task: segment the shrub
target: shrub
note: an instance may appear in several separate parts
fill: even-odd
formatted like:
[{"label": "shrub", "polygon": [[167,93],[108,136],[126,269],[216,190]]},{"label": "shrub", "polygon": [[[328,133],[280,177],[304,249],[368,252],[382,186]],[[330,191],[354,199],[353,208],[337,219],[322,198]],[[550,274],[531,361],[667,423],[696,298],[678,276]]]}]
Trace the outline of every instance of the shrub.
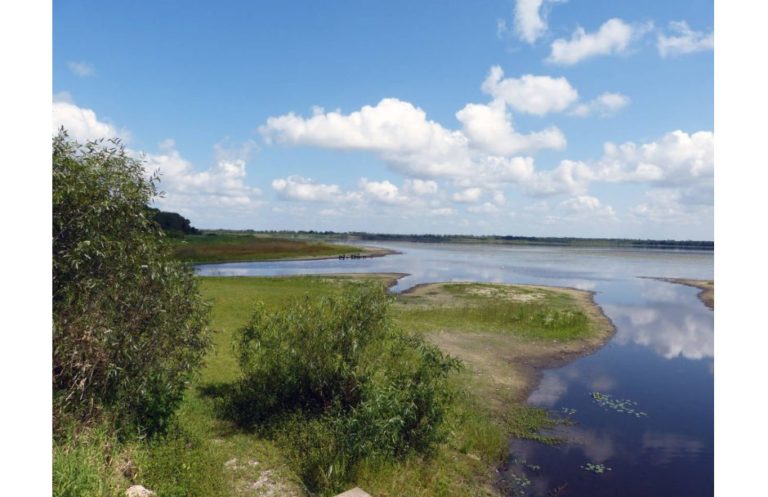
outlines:
[{"label": "shrub", "polygon": [[259,427],[270,433],[289,450],[294,468],[311,491],[338,490],[358,462],[365,460],[398,458],[412,451],[427,452],[446,435],[441,426],[450,397],[446,382],[449,372],[458,367],[458,362],[445,356],[435,347],[394,327],[389,316],[390,300],[382,284],[354,285],[339,296],[294,301],[278,312],[269,313],[263,306],[258,307],[248,324],[237,333],[236,346],[244,375],[233,401],[229,404],[230,414],[241,423]]},{"label": "shrub", "polygon": [[151,220],[147,205],[157,193],[155,177],[146,178],[142,162],[129,156],[119,141],[75,143],[62,131],[53,140],[53,369],[54,426],[66,416],[88,421],[105,415],[115,421],[117,427],[149,434],[163,429],[180,401],[190,375],[199,367],[210,342],[207,326],[207,306],[202,302],[191,269],[174,261],[159,226]]}]

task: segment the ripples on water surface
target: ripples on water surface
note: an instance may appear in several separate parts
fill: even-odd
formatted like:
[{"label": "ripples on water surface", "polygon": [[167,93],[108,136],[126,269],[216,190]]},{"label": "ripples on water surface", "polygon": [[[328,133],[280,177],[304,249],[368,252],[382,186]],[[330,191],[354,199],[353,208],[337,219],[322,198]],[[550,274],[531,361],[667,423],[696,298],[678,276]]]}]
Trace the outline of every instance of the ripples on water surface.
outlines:
[{"label": "ripples on water surface", "polygon": [[[568,286],[597,292],[594,298],[618,329],[610,343],[596,353],[558,369],[545,371],[539,386],[531,395],[528,402],[564,415],[568,412],[574,423],[562,432],[571,442],[553,447],[518,441],[513,442],[502,477],[514,495],[613,496],[713,496],[713,374],[714,354],[713,313],[697,299],[697,289],[654,280],[641,279],[637,276],[713,279],[713,256],[712,252],[534,247],[511,247],[479,245],[386,243],[373,245],[400,250],[402,254],[370,259],[215,264],[198,267],[199,275],[261,275],[316,274],[346,272],[397,272],[410,274],[399,281],[393,291],[401,291],[419,283],[443,281],[478,281]],[[637,402],[636,409],[648,415],[639,417],[599,406],[590,395],[593,391],[607,394],[616,399]],[[605,469],[598,473],[582,469],[589,463]]]}]

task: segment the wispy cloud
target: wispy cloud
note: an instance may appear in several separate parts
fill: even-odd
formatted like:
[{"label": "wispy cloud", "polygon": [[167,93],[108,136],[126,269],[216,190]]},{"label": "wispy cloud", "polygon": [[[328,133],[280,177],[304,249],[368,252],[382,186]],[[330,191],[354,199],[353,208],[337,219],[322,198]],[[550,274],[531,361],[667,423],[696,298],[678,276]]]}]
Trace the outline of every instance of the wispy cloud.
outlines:
[{"label": "wispy cloud", "polygon": [[617,93],[605,92],[594,99],[585,103],[582,103],[574,107],[570,114],[580,117],[586,117],[592,115],[597,115],[601,117],[608,117],[613,115],[630,104],[630,100],[627,96]]},{"label": "wispy cloud", "polygon": [[80,77],[86,77],[94,75],[95,71],[94,67],[90,64],[84,61],[70,61],[66,64],[72,73]]},{"label": "wispy cloud", "polygon": [[673,34],[668,36],[661,32],[657,38],[657,49],[662,57],[681,55],[714,49],[714,32],[709,32],[693,31],[685,21],[678,21],[669,23],[669,29]]},{"label": "wispy cloud", "polygon": [[557,3],[562,3],[566,0],[517,0],[514,9],[514,28],[515,32],[520,39],[530,44],[534,43],[546,33],[548,29],[548,25],[547,18],[551,5]]}]

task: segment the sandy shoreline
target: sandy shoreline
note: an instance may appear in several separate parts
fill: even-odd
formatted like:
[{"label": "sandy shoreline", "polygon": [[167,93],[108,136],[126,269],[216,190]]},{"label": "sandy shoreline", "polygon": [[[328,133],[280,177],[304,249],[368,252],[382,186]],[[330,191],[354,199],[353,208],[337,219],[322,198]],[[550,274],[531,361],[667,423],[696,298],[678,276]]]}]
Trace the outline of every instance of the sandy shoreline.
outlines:
[{"label": "sandy shoreline", "polygon": [[[574,297],[581,310],[589,317],[594,331],[588,338],[565,341],[554,341],[532,340],[509,334],[505,334],[455,330],[426,333],[426,337],[446,352],[457,357],[470,366],[478,382],[478,388],[485,390],[483,397],[493,404],[496,409],[503,410],[507,402],[524,402],[537,387],[545,370],[561,367],[574,360],[592,354],[604,346],[615,335],[615,326],[594,300],[594,292],[571,288],[530,285],[504,285],[513,288],[538,289],[566,294]],[[404,296],[425,294],[445,283],[429,283],[417,285],[403,292]]]}]

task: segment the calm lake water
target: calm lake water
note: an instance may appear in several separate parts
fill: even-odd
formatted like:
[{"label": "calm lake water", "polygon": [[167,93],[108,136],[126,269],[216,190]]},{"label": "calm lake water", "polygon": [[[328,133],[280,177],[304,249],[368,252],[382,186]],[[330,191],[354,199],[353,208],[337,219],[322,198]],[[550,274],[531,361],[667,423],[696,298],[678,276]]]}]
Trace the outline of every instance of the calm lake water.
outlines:
[{"label": "calm lake water", "polygon": [[[395,249],[403,254],[367,259],[214,264],[197,267],[200,275],[260,275],[315,274],[345,272],[398,272],[411,274],[400,280],[393,291],[401,291],[419,283],[446,281],[478,281],[566,286],[595,291],[595,300],[617,327],[616,335],[605,347],[564,367],[545,371],[539,386],[529,397],[530,403],[571,418],[574,423],[557,431],[570,442],[556,446],[517,441],[510,443],[510,457],[499,474],[510,495],[533,496],[705,496],[714,495],[714,391],[713,387],[714,353],[713,313],[697,299],[698,289],[637,277],[646,276],[713,279],[713,256],[712,252],[534,247],[507,247],[447,244],[372,243],[368,245]],[[596,391],[624,404],[603,407],[591,397]],[[603,473],[583,469],[590,463]]]}]

